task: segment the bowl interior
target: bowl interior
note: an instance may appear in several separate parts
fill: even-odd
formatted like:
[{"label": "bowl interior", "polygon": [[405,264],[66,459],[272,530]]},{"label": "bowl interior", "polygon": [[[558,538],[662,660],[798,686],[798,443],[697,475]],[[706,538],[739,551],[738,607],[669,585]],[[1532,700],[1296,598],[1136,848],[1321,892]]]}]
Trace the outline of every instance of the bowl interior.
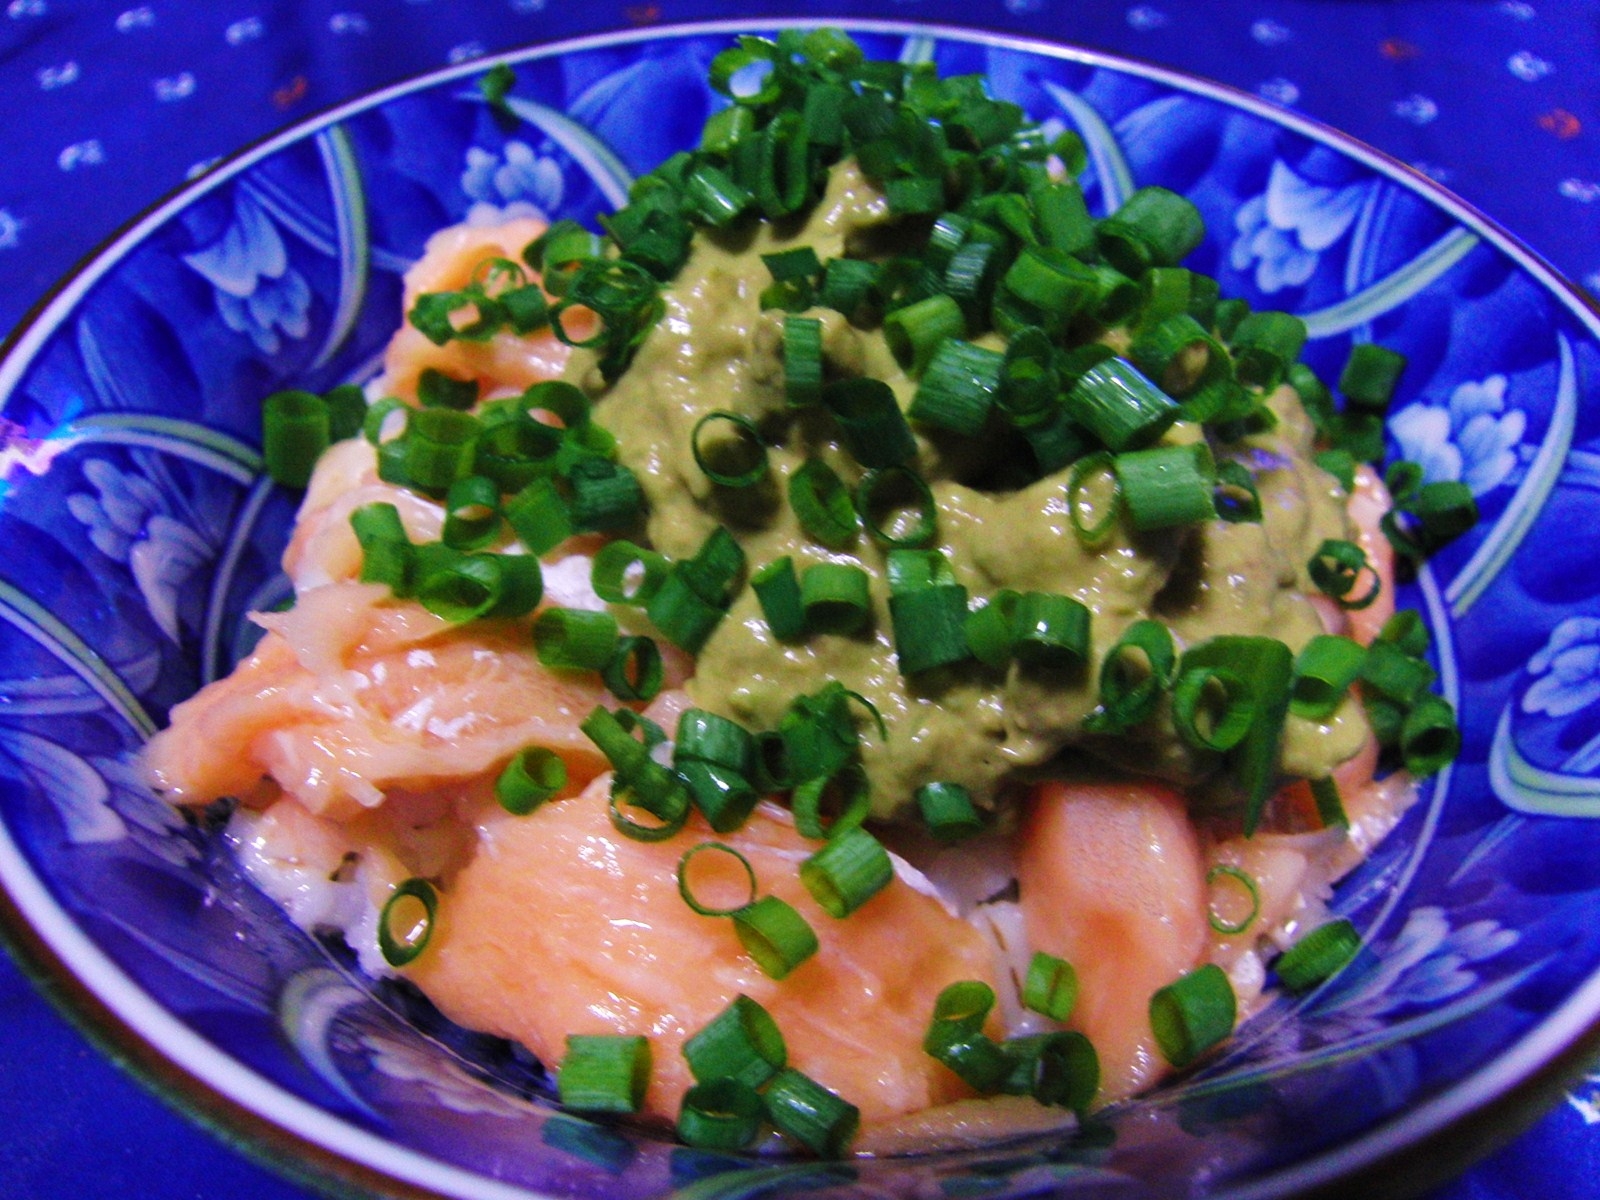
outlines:
[{"label": "bowl interior", "polygon": [[1334,905],[1371,943],[1356,965],[1311,997],[1273,1001],[1216,1063],[1073,1133],[963,1151],[834,1165],[708,1155],[552,1111],[541,1066],[517,1047],[453,1027],[410,991],[364,979],[341,950],[302,935],[243,879],[212,836],[175,816],[141,782],[137,751],[168,709],[248,651],[248,613],[287,594],[277,566],[294,500],[260,478],[257,404],[279,386],[322,388],[370,377],[399,316],[400,275],[439,226],[530,211],[589,222],[624,199],[629,180],[694,140],[714,101],[703,80],[728,28],[652,31],[535,50],[515,59],[514,125],[496,118],[466,69],[429,77],[321,117],[219,168],[159,208],[95,258],[23,331],[0,370],[0,546],[0,875],[35,962],[92,999],[112,1040],[157,1049],[191,1097],[212,1096],[315,1161],[453,1195],[757,1195],[777,1187],[881,1195],[1143,1194],[1151,1188],[1286,1194],[1398,1149],[1500,1093],[1566,1048],[1600,1013],[1600,928],[1592,921],[1600,814],[1600,620],[1583,615],[1600,583],[1595,387],[1600,325],[1545,268],[1457,202],[1368,151],[1247,98],[1132,63],[946,29],[855,25],[868,53],[987,74],[996,94],[1083,135],[1091,154],[1084,184],[1096,212],[1112,210],[1135,186],[1158,183],[1190,195],[1206,215],[1210,234],[1189,262],[1253,305],[1301,314],[1313,333],[1305,359],[1331,379],[1353,341],[1379,340],[1410,357],[1389,430],[1401,454],[1473,487],[1485,517],[1478,529],[1437,556],[1404,598],[1429,618],[1442,690],[1460,710],[1465,744],[1459,761],[1429,783],[1399,830],[1340,887]]}]

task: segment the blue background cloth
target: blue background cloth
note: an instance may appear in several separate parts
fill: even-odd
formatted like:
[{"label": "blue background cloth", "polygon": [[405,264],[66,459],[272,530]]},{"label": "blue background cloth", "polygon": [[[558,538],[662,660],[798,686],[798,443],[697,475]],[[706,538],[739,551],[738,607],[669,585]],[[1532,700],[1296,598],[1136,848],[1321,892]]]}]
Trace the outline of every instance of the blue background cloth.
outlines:
[{"label": "blue background cloth", "polygon": [[[729,10],[708,3],[565,3],[561,0],[194,0],[132,5],[94,0],[6,0],[0,26],[0,331],[9,330],[78,262],[110,234],[211,160],[344,99],[451,62],[603,29],[723,17]],[[1437,179],[1508,228],[1583,287],[1600,292],[1600,3],[1595,0],[1023,0],[955,5],[919,0],[871,4],[792,4],[745,3],[739,16],[789,12],[938,20],[955,11],[982,27],[1075,42],[1213,78],[1341,128]],[[145,1197],[155,1200],[301,1200],[307,1193],[253,1164],[167,1109],[94,1051],[0,957],[0,1195],[52,1200]],[[1600,1196],[1600,1074],[1595,1074],[1529,1133],[1438,1194],[1435,1200],[1487,1200],[1534,1195],[1560,1200]]]}]

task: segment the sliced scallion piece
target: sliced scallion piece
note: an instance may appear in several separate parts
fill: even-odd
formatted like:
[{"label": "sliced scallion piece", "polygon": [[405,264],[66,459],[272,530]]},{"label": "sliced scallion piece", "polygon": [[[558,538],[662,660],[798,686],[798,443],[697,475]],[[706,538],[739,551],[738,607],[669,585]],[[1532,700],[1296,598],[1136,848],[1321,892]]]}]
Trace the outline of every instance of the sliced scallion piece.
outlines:
[{"label": "sliced scallion piece", "polygon": [[892,881],[894,874],[889,855],[880,842],[863,828],[855,827],[834,836],[800,866],[800,876],[803,884],[821,907],[834,918],[844,918],[857,910]]},{"label": "sliced scallion piece", "polygon": [[1310,931],[1272,964],[1282,986],[1291,993],[1303,993],[1331,978],[1354,958],[1361,945],[1361,937],[1348,919],[1339,918]]},{"label": "sliced scallion piece", "polygon": [[1208,445],[1201,441],[1184,445],[1165,445],[1115,455],[1114,464],[1123,505],[1134,528],[1141,532],[1193,524],[1214,518],[1216,514],[1214,462]]},{"label": "sliced scallion piece", "polygon": [[1059,669],[1081,666],[1086,660],[1089,648],[1090,609],[1075,598],[1056,593],[1026,592],[1019,596],[1012,622],[1012,655],[1025,666]]},{"label": "sliced scallion piece", "polygon": [[821,399],[823,376],[822,329],[820,319],[789,314],[783,320],[783,356],[785,395],[790,406],[800,407],[816,403]]},{"label": "sliced scallion piece", "polygon": [[1454,711],[1448,702],[1435,695],[1426,694],[1415,703],[1404,719],[1399,736],[1399,746],[1407,771],[1418,777],[1434,774],[1456,757],[1460,750],[1461,738]]},{"label": "sliced scallion piece", "polygon": [[776,1129],[821,1157],[838,1158],[846,1152],[854,1139],[860,1123],[859,1109],[794,1068],[785,1068],[774,1076],[762,1095],[768,1118]]},{"label": "sliced scallion piece", "polygon": [[[721,842],[708,841],[697,844],[684,852],[679,861],[676,873],[678,890],[686,905],[698,915],[714,917],[732,916],[755,901],[757,884],[754,868],[740,851]],[[725,905],[706,903],[699,898],[696,886],[690,879],[691,864],[699,857],[715,854],[728,857],[737,862],[742,870],[743,882],[735,889],[743,894],[734,903]]]},{"label": "sliced scallion piece", "polygon": [[1002,589],[989,599],[987,604],[968,613],[963,625],[964,638],[972,655],[989,667],[1003,670],[1011,660],[1016,637],[1015,630],[1016,609],[1021,595],[1010,589]]},{"label": "sliced scallion piece", "polygon": [[899,548],[920,548],[931,542],[937,531],[937,508],[931,491],[922,477],[908,467],[897,465],[867,472],[857,486],[855,493],[855,506],[872,537],[883,545]]},{"label": "sliced scallion piece", "polygon": [[1118,734],[1148,719],[1154,712],[1161,694],[1170,689],[1178,660],[1171,631],[1157,620],[1142,619],[1131,624],[1103,660],[1099,678],[1099,709],[1085,720],[1085,728],[1094,733]]},{"label": "sliced scallion piece", "polygon": [[776,639],[785,642],[797,640],[806,632],[806,617],[800,583],[791,556],[785,555],[763,566],[751,576],[751,585],[769,628]]},{"label": "sliced scallion piece", "polygon": [[[1260,913],[1261,901],[1259,887],[1254,877],[1232,864],[1216,864],[1207,872],[1206,882],[1212,894],[1208,909],[1208,921],[1213,930],[1226,936],[1233,936],[1244,932],[1252,926]],[[1231,920],[1219,911],[1219,892],[1224,898],[1230,892],[1236,897],[1241,894],[1248,900],[1248,912],[1240,918]],[[1238,908],[1237,903],[1223,898],[1222,903],[1232,908]]]},{"label": "sliced scallion piece", "polygon": [[1236,1000],[1226,973],[1214,963],[1208,963],[1153,993],[1149,1008],[1150,1023],[1161,1053],[1170,1064],[1178,1068],[1185,1067],[1232,1034],[1236,1018]]},{"label": "sliced scallion piece", "polygon": [[1347,638],[1334,635],[1317,635],[1310,640],[1295,659],[1290,709],[1294,715],[1312,720],[1324,720],[1331,716],[1348,695],[1349,688],[1360,676],[1366,653],[1365,648]]},{"label": "sliced scallion piece", "polygon": [[982,433],[998,394],[1005,357],[1001,353],[952,336],[940,343],[923,373],[906,415],[922,423],[969,437],[975,437]]},{"label": "sliced scallion piece", "polygon": [[1039,950],[1032,957],[1022,988],[1021,1001],[1024,1007],[1058,1021],[1067,1021],[1075,1004],[1078,992],[1077,974],[1071,964],[1060,958]]},{"label": "sliced scallion piece", "polygon": [[1072,419],[1091,433],[1116,454],[1145,446],[1157,440],[1180,415],[1180,406],[1129,363],[1119,358],[1110,358],[1084,371],[1067,394],[1066,405]]},{"label": "sliced scallion piece", "polygon": [[1204,239],[1204,223],[1200,213],[1190,201],[1166,189],[1152,186],[1138,189],[1128,197],[1113,215],[1099,222],[1096,232],[1099,251],[1114,267],[1135,278],[1152,266],[1176,266]]},{"label": "sliced scallion piece", "polygon": [[797,910],[777,896],[768,894],[732,915],[731,919],[742,946],[765,974],[776,980],[782,980],[816,952],[819,943],[811,926]]},{"label": "sliced scallion piece", "polygon": [[646,1037],[634,1035],[573,1035],[566,1037],[566,1053],[558,1070],[557,1087],[561,1103],[572,1110],[585,1112],[630,1113],[638,1111],[649,1083],[652,1067],[651,1045]]},{"label": "sliced scallion piece", "polygon": [[1348,829],[1349,823],[1337,782],[1332,776],[1307,781],[1323,828]]},{"label": "sliced scallion piece", "polygon": [[467,551],[481,549],[496,538],[500,521],[499,504],[499,490],[492,481],[479,474],[458,480],[451,485],[445,500],[446,515],[440,539],[453,549]]},{"label": "sliced scallion piece", "polygon": [[717,409],[701,417],[691,433],[691,449],[696,465],[714,483],[735,489],[753,486],[766,476],[768,469],[766,444],[754,422],[740,414]]},{"label": "sliced scallion piece", "polygon": [[965,587],[952,583],[905,589],[890,593],[889,607],[897,661],[903,675],[912,675],[961,662],[970,655],[967,635],[968,611],[968,594]]},{"label": "sliced scallion piece", "polygon": [[285,390],[270,395],[263,402],[262,416],[263,436],[263,458],[268,475],[283,487],[305,488],[318,459],[331,442],[329,408],[320,396],[301,390]]},{"label": "sliced scallion piece", "polygon": [[535,557],[547,554],[575,533],[573,521],[566,501],[551,479],[536,477],[503,504],[502,515],[523,546]]},{"label": "sliced scallion piece", "polygon": [[644,606],[655,596],[671,569],[671,564],[664,556],[623,539],[616,539],[605,544],[594,556],[591,572],[591,585],[597,596],[608,603]]},{"label": "sliced scallion piece", "polygon": [[814,458],[808,460],[788,478],[788,499],[797,519],[808,535],[823,545],[835,550],[843,549],[853,540],[859,527],[859,519],[848,490],[836,472],[823,460]]},{"label": "sliced scallion piece", "polygon": [[432,884],[420,877],[411,877],[395,886],[380,912],[377,933],[380,951],[388,965],[402,967],[414,961],[427,947],[437,920],[438,896]]},{"label": "sliced scallion piece", "polygon": [[1248,731],[1229,753],[1228,765],[1244,797],[1244,833],[1252,834],[1275,785],[1284,724],[1290,699],[1293,657],[1287,646],[1274,638],[1231,635],[1221,635],[1188,649],[1180,660],[1178,681],[1173,698],[1177,709],[1177,690],[1184,687],[1184,677],[1197,670],[1229,674],[1250,692],[1252,715]]},{"label": "sliced scallion piece", "polygon": [[749,1085],[733,1078],[720,1077],[689,1087],[684,1093],[676,1126],[679,1137],[687,1145],[698,1149],[728,1151],[743,1149],[755,1140],[760,1131],[764,1109],[762,1097]]},{"label": "sliced scallion piece", "polygon": [[544,665],[563,669],[600,671],[609,663],[617,647],[618,623],[609,612],[595,612],[550,606],[534,621],[533,634],[539,660]]},{"label": "sliced scallion piece", "polygon": [[868,468],[881,468],[900,464],[912,458],[916,451],[915,441],[892,389],[881,380],[864,377],[839,381],[823,389],[823,402],[834,413],[845,447],[859,464]]},{"label": "sliced scallion piece", "polygon": [[663,662],[659,648],[653,639],[640,635],[631,635],[618,638],[610,658],[601,669],[601,677],[610,692],[618,699],[631,702],[652,700],[659,693],[664,677]]},{"label": "sliced scallion piece", "polygon": [[722,1078],[735,1079],[752,1088],[760,1088],[788,1063],[786,1046],[778,1026],[766,1009],[748,996],[740,994],[703,1028],[688,1038],[683,1045],[683,1054],[695,1078],[702,1083]]},{"label": "sliced scallion piece", "polygon": [[[1319,590],[1347,610],[1365,609],[1374,602],[1381,590],[1381,581],[1370,565],[1364,552],[1357,544],[1341,539],[1324,539],[1307,565],[1308,574]],[[1357,595],[1352,596],[1363,576],[1368,577],[1368,586]]]},{"label": "sliced scallion piece", "polygon": [[872,612],[869,577],[863,569],[852,564],[826,562],[811,565],[800,575],[800,595],[807,628],[815,632],[843,635],[852,635],[866,628],[871,620]]},{"label": "sliced scallion piece", "polygon": [[1339,378],[1338,387],[1349,403],[1359,409],[1380,414],[1387,410],[1400,377],[1407,364],[1406,357],[1392,350],[1372,343],[1358,343],[1352,346]]},{"label": "sliced scallion piece", "polygon": [[[809,774],[792,790],[791,805],[797,830],[805,837],[817,840],[836,837],[863,824],[870,812],[870,790],[867,775],[858,762],[848,762],[824,774]],[[831,817],[831,823],[824,825],[824,816]]]},{"label": "sliced scallion piece", "polygon": [[1259,523],[1262,518],[1261,500],[1253,476],[1247,467],[1237,461],[1225,460],[1216,463],[1214,498],[1215,516],[1230,523]]},{"label": "sliced scallion piece", "polygon": [[502,808],[514,815],[526,815],[547,801],[568,784],[568,774],[565,761],[553,751],[544,747],[533,746],[525,748],[512,757],[495,781],[495,795]]},{"label": "sliced scallion piece", "polygon": [[954,782],[936,781],[918,787],[914,796],[919,812],[929,832],[936,840],[947,843],[957,842],[983,831],[983,822],[967,788]]}]

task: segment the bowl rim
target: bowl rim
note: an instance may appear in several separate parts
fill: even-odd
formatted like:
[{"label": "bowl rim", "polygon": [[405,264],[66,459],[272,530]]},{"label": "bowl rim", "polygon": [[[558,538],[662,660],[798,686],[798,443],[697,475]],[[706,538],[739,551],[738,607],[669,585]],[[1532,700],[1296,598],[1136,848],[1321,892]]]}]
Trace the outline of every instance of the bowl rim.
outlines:
[{"label": "bowl rim", "polygon": [[[6,825],[0,821],[0,940],[47,998],[102,1051],[181,1114],[270,1169],[332,1194],[479,1198],[486,1200],[560,1200],[394,1144],[286,1091],[184,1026],[115,963],[73,919],[30,864]],[[1129,56],[1032,36],[932,22],[828,16],[817,19],[752,16],[603,31],[492,53],[408,78],[335,104],[227,154],[135,215],[88,252],[31,306],[0,344],[0,414],[44,345],[87,294],[154,231],[186,208],[260,162],[342,121],[409,95],[477,75],[497,62],[514,65],[602,47],[829,25],[859,33],[927,37],[1012,50],[1143,78],[1238,109],[1327,146],[1415,193],[1480,236],[1527,272],[1600,342],[1600,303],[1507,229],[1431,177],[1346,133],[1229,85]],[[1595,973],[1480,1071],[1346,1142],[1213,1194],[1216,1200],[1264,1200],[1302,1189],[1320,1189],[1381,1167],[1485,1113],[1494,1103],[1519,1091],[1548,1092],[1577,1069],[1600,1035],[1600,972]]]}]

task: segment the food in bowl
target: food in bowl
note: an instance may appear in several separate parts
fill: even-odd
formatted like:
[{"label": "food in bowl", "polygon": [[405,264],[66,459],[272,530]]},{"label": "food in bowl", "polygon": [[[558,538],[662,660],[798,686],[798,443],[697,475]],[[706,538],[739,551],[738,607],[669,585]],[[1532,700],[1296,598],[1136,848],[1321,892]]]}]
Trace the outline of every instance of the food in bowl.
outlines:
[{"label": "food in bowl", "polygon": [[1204,233],[1191,203],[1148,187],[1096,222],[1072,178],[1082,149],[985,94],[980,80],[865,60],[844,35],[818,31],[741,41],[713,63],[713,83],[729,96],[699,144],[641,181],[602,239],[574,224],[522,221],[441,231],[407,279],[406,316],[371,392],[282,393],[268,402],[268,464],[307,493],[283,562],[297,595],[234,674],[179,707],[147,753],[152,776],[177,804],[238,800],[228,832],[252,877],[304,927],[340,929],[370,971],[402,973],[457,1023],[514,1039],[559,1068],[558,1093],[574,1109],[669,1117],[695,1145],[744,1147],[767,1125],[817,1153],[894,1147],[904,1130],[992,1119],[976,1095],[1018,1095],[1071,1111],[1129,1096],[1220,1045],[1269,984],[1310,987],[1355,951],[1351,927],[1322,919],[1326,889],[1399,820],[1415,775],[1445,762],[1457,738],[1448,705],[1432,695],[1420,621],[1393,611],[1394,548],[1414,557],[1471,522],[1471,493],[1398,465],[1378,479],[1383,409],[1403,363],[1379,347],[1359,346],[1340,381],[1343,407],[1298,360],[1305,325],[1228,299],[1179,264]]}]

